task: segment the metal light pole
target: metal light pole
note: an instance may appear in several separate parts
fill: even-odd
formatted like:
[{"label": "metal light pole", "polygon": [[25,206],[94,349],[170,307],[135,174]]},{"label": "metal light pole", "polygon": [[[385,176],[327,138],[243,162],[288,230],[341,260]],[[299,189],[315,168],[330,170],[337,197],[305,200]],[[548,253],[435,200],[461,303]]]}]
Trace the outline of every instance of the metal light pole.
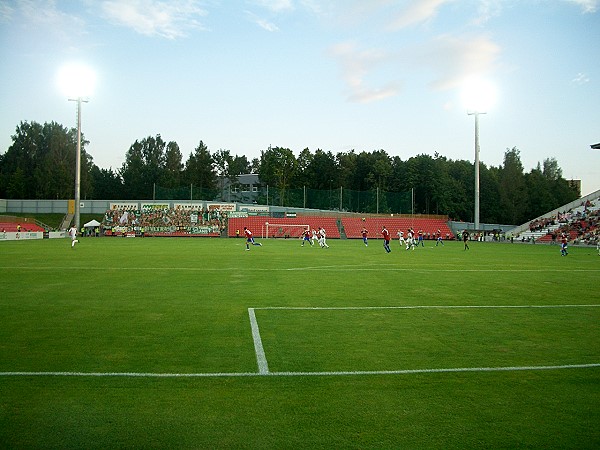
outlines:
[{"label": "metal light pole", "polygon": [[483,112],[473,111],[475,112],[468,112],[468,115],[474,115],[475,121],[475,159],[474,157],[475,184],[474,205],[475,203],[474,212],[474,231],[478,231],[480,227],[480,179],[479,156],[480,151],[479,140],[479,114],[486,114]]},{"label": "metal light pole", "polygon": [[86,102],[89,100],[84,100],[81,96],[74,99],[69,99],[69,101],[77,101],[77,139],[76,158],[75,181],[75,227],[78,233],[80,230],[80,196],[81,160],[81,106],[82,102]]}]

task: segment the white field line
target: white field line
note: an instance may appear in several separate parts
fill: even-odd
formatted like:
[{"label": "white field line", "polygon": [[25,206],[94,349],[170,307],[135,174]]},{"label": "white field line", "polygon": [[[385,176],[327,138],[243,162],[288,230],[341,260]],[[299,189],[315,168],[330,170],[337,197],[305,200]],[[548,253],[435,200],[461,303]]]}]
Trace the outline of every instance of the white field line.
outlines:
[{"label": "white field line", "polygon": [[416,309],[512,309],[521,309],[568,308],[591,308],[600,307],[600,304],[566,304],[552,305],[547,305],[424,305],[402,306],[358,306],[336,307],[295,307],[291,306],[273,307],[255,307],[254,310],[373,310]]},{"label": "white field line", "polygon": [[260,335],[259,329],[254,310],[254,308],[248,308],[248,310],[250,321],[256,356],[259,374],[263,375],[269,373],[268,365],[262,342]]},{"label": "white field line", "polygon": [[283,377],[304,376],[346,376],[426,374],[431,373],[530,371],[599,368],[600,363],[561,365],[537,366],[478,367],[468,368],[438,368],[371,371],[337,371],[315,372],[270,372],[268,366],[254,310],[367,310],[390,309],[442,309],[465,308],[557,308],[600,307],[600,305],[588,304],[565,304],[563,305],[432,305],[398,306],[330,307],[268,307],[248,308],[258,367],[259,372],[201,373],[147,373],[113,372],[28,372],[21,371],[9,372],[0,372],[0,377],[38,376],[57,377],[104,377],[159,378],[201,378],[234,377],[277,376]]},{"label": "white field line", "polygon": [[600,363],[592,363],[588,364],[555,365],[541,366],[518,366],[496,367],[441,368],[371,371],[335,371],[313,372],[268,372],[262,373],[258,372],[204,373],[146,373],[124,372],[27,372],[23,371],[13,372],[0,372],[0,377],[111,377],[134,378],[212,378],[235,377],[295,377],[318,376],[375,376],[450,373],[491,372],[532,371],[555,370],[600,368]]},{"label": "white field line", "polygon": [[[353,271],[362,272],[382,271],[391,272],[428,272],[434,270],[438,272],[467,272],[486,273],[490,272],[515,273],[588,273],[600,272],[600,269],[589,269],[579,268],[567,269],[558,267],[530,269],[524,268],[479,268],[475,269],[453,268],[445,268],[441,266],[397,267],[375,266],[371,267],[341,266],[321,266],[264,268],[256,267],[251,270],[258,272],[312,271],[349,272]],[[204,267],[112,267],[90,266],[28,266],[0,266],[0,270],[6,271],[11,270],[53,270],[60,271],[67,270],[71,271],[78,270],[92,271],[96,270],[109,271],[139,271],[204,272],[224,272],[239,271],[244,269],[237,267],[222,268]]]}]

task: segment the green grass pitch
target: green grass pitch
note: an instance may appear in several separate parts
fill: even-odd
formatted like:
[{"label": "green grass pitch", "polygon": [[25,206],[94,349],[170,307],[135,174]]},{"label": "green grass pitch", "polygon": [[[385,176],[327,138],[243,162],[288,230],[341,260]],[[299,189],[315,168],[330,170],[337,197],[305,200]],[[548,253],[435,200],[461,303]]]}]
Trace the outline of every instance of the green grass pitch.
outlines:
[{"label": "green grass pitch", "polygon": [[264,244],[246,251],[243,239],[125,238],[85,238],[72,250],[68,240],[0,242],[0,448],[589,448],[600,448],[600,257],[595,249],[571,247],[568,257],[561,257],[557,246],[471,243],[467,252],[458,241],[406,251],[393,241],[391,254],[384,253],[381,240],[371,240],[367,248],[360,240],[328,241],[331,248],[301,247],[298,240],[258,240]]}]

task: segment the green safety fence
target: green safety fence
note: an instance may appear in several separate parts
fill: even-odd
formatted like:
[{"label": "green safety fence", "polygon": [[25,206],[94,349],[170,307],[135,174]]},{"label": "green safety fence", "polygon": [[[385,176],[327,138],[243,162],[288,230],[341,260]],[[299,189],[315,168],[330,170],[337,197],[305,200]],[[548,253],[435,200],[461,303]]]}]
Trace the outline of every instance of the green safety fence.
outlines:
[{"label": "green safety fence", "polygon": [[154,200],[197,200],[254,203],[266,205],[299,208],[342,211],[363,213],[396,214],[411,214],[413,205],[411,191],[401,192],[388,192],[381,190],[361,191],[348,189],[341,187],[324,190],[320,190],[308,188],[290,189],[281,189],[263,185],[254,192],[223,192],[213,189],[207,189],[191,185],[177,188],[167,188],[159,186],[154,186]]}]

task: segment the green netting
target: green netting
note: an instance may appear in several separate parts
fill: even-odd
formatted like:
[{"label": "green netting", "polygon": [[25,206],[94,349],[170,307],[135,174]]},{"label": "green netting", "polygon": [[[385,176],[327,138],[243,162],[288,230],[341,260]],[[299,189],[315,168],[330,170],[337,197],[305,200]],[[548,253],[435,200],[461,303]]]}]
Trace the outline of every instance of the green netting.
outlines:
[{"label": "green netting", "polygon": [[358,191],[340,188],[328,190],[302,189],[288,189],[284,191],[274,188],[268,188],[268,198],[266,189],[261,190],[257,199],[257,203],[280,206],[328,210],[371,213],[382,213],[411,214],[412,200],[411,192]]},{"label": "green netting", "polygon": [[176,188],[166,188],[156,185],[154,191],[155,200],[213,200],[216,194],[215,189],[208,189],[195,186],[184,186]]},{"label": "green netting", "polygon": [[[262,187],[255,193],[247,193],[242,197],[238,194],[231,194],[227,196],[228,201],[240,201],[248,203],[253,202],[275,206],[356,212],[362,213],[399,214],[411,214],[412,198],[410,190],[406,192],[362,191],[353,190],[342,188],[333,188],[329,190],[321,190],[306,188],[284,190],[272,187]],[[156,186],[154,194],[156,200],[220,200],[219,193],[213,189],[204,189],[194,186],[187,186],[172,189]]]}]

